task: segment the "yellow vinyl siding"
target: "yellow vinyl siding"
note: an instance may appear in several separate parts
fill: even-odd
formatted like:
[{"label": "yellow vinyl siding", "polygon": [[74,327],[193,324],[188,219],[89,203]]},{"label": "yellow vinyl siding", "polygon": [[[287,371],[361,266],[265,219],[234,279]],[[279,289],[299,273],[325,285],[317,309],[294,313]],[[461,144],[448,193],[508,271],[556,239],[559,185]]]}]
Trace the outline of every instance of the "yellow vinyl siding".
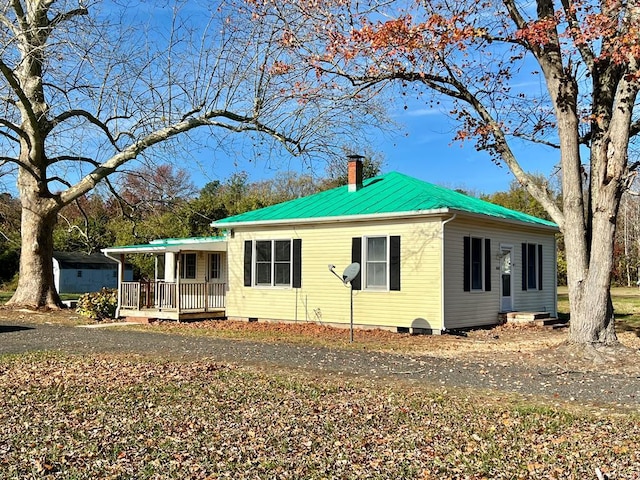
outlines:
[{"label": "yellow vinyl siding", "polygon": [[[294,228],[262,228],[248,231],[237,228],[228,243],[229,275],[229,289],[227,299],[227,316],[232,317],[270,320],[303,321],[349,324],[350,316],[349,290],[328,269],[328,264],[334,264],[339,275],[351,261],[352,237],[400,235],[401,239],[401,291],[354,291],[354,323],[358,326],[399,327],[441,330],[441,283],[440,279],[441,257],[440,219],[407,221],[335,223],[331,224],[298,226]],[[296,239],[302,239],[302,288],[274,287],[244,287],[244,240]]]},{"label": "yellow vinyl siding", "polygon": [[[512,281],[513,311],[544,311],[556,315],[556,291],[555,280],[556,258],[554,234],[535,229],[528,229],[518,226],[494,222],[485,222],[459,218],[445,225],[445,269],[444,273],[445,283],[444,305],[445,327],[449,329],[493,324],[497,322],[500,309],[501,291],[500,265],[497,257],[501,245],[509,245],[513,247]],[[464,236],[487,238],[491,240],[490,264],[491,280],[491,291],[473,291],[467,292],[463,291],[464,280],[463,276],[464,260],[463,240]],[[521,243],[534,243],[543,245],[543,289],[523,291],[521,282],[522,260]]]}]

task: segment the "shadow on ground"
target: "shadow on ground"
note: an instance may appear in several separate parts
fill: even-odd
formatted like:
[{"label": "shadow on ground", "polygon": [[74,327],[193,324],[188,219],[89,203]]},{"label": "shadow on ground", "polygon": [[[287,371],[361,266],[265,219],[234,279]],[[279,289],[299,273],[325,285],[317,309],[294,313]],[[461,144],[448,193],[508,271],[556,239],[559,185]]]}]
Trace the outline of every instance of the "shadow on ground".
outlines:
[{"label": "shadow on ground", "polygon": [[20,331],[30,330],[34,330],[34,328],[33,327],[29,327],[14,325],[0,325],[0,334],[4,333],[8,333]]}]

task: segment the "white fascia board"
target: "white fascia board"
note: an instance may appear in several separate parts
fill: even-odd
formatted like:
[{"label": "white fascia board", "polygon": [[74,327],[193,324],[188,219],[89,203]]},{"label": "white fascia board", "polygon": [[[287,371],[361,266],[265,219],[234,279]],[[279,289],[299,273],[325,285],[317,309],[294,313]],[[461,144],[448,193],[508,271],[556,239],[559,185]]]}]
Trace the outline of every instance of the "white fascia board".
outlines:
[{"label": "white fascia board", "polygon": [[227,241],[223,242],[208,243],[208,244],[203,243],[187,244],[187,243],[180,245],[172,245],[169,247],[167,247],[167,251],[172,251],[176,252],[181,251],[196,251],[219,252],[227,252]]},{"label": "white fascia board", "polygon": [[168,251],[172,251],[165,247],[145,245],[139,246],[131,246],[127,248],[117,247],[112,247],[101,249],[101,252],[107,256],[114,254],[144,253],[162,253]]},{"label": "white fascia board", "polygon": [[225,237],[221,237],[213,240],[210,238],[182,238],[162,239],[152,240],[149,245],[153,247],[161,247],[170,252],[187,251],[227,251],[227,247],[228,239]]},{"label": "white fascia board", "polygon": [[172,252],[177,253],[183,251],[202,251],[223,252],[227,251],[227,241],[223,242],[201,243],[188,244],[188,243],[168,245],[146,245],[123,247],[111,247],[100,250],[107,256],[111,254],[132,254],[155,253],[161,253]]}]

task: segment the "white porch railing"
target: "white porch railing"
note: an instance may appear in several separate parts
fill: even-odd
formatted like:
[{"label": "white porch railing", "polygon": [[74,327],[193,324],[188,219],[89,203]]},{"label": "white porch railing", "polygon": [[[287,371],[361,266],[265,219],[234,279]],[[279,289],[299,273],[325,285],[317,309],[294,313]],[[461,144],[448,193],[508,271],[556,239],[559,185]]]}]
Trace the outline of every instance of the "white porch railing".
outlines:
[{"label": "white porch railing", "polygon": [[121,307],[131,309],[139,310],[140,306],[140,282],[122,282],[120,289],[120,301]]},{"label": "white porch railing", "polygon": [[157,281],[159,282],[122,282],[120,288],[120,294],[121,308],[137,310],[148,308],[163,310],[192,311],[200,311],[219,310],[225,308],[225,300],[226,284],[217,282],[201,282],[179,283],[180,295],[176,295],[177,286],[175,282]]}]

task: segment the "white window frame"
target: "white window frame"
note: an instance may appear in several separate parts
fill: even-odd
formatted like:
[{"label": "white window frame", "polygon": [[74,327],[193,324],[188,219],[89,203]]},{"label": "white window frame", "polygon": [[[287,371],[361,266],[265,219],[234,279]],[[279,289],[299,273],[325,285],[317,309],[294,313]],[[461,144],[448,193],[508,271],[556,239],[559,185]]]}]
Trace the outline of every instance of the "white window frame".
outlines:
[{"label": "white window frame", "polygon": [[[362,255],[363,261],[361,267],[362,288],[365,290],[376,291],[389,291],[390,279],[390,239],[389,235],[370,235],[362,237]],[[369,239],[379,239],[381,238],[385,239],[385,258],[384,262],[377,260],[369,260]],[[384,285],[370,285],[368,272],[369,268],[369,264],[377,264],[385,263],[385,281]]]},{"label": "white window frame", "polygon": [[[258,239],[253,241],[252,268],[252,281],[253,287],[262,288],[292,288],[293,274],[293,240],[290,238],[285,239],[282,238],[278,239]],[[267,261],[258,262],[258,243],[270,242],[271,250],[270,249],[269,270],[270,279],[269,283],[258,283],[258,264],[267,264]],[[287,283],[276,283],[276,266],[279,264],[288,264],[289,268],[289,277]],[[277,242],[288,242],[289,246],[289,257],[288,261],[276,260],[276,246]]]}]

